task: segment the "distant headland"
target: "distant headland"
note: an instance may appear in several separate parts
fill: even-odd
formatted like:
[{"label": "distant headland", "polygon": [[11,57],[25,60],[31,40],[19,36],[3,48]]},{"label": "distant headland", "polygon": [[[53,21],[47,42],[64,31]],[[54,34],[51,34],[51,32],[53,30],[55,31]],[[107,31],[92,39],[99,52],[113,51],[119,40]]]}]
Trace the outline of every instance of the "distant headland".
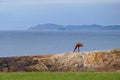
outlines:
[{"label": "distant headland", "polygon": [[42,31],[47,30],[120,30],[120,25],[110,25],[104,26],[95,24],[89,25],[69,25],[65,26],[56,24],[50,24],[52,23],[48,24],[40,24],[32,27],[27,30],[33,30],[37,31],[44,30]]}]

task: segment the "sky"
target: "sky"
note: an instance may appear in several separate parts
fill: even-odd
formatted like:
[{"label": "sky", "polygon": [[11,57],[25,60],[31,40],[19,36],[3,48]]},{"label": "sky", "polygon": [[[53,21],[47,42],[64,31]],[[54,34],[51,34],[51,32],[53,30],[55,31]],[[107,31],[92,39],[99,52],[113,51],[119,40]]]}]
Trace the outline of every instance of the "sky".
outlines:
[{"label": "sky", "polygon": [[92,24],[107,25],[120,25],[120,0],[0,0],[0,30],[25,30],[36,25],[41,24],[51,23],[63,25],[84,25],[84,24],[88,25]]}]

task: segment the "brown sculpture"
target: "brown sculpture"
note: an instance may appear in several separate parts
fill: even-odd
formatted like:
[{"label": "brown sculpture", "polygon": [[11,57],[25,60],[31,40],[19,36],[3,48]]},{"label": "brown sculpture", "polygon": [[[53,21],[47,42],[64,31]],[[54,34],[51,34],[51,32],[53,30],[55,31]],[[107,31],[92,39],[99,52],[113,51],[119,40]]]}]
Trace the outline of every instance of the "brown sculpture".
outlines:
[{"label": "brown sculpture", "polygon": [[78,47],[78,52],[80,52],[80,49],[79,48],[83,46],[83,44],[79,42],[75,45],[74,51],[72,52],[76,52],[75,51]]}]

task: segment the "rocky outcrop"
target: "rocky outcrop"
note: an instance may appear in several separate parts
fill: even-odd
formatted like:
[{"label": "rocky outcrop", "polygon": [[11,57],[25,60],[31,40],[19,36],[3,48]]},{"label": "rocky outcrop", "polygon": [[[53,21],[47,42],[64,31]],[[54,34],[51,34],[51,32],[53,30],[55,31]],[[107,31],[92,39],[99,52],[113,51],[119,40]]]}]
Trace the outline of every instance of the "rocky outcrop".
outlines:
[{"label": "rocky outcrop", "polygon": [[99,71],[116,71],[120,70],[120,49],[114,49],[112,50],[99,51],[89,52],[73,53],[54,54],[37,56],[30,56],[14,57],[8,57],[0,58],[0,72],[8,72],[25,71],[86,71],[90,70]]}]

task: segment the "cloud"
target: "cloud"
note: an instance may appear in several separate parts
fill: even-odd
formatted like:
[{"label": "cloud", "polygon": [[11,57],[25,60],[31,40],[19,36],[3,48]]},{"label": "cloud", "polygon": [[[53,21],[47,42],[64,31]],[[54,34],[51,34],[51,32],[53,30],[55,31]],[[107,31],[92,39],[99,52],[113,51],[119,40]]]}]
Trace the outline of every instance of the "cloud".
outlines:
[{"label": "cloud", "polygon": [[58,3],[103,3],[116,2],[120,2],[120,0],[18,0],[20,1],[16,0],[0,0],[0,3],[7,4],[45,4]]}]

